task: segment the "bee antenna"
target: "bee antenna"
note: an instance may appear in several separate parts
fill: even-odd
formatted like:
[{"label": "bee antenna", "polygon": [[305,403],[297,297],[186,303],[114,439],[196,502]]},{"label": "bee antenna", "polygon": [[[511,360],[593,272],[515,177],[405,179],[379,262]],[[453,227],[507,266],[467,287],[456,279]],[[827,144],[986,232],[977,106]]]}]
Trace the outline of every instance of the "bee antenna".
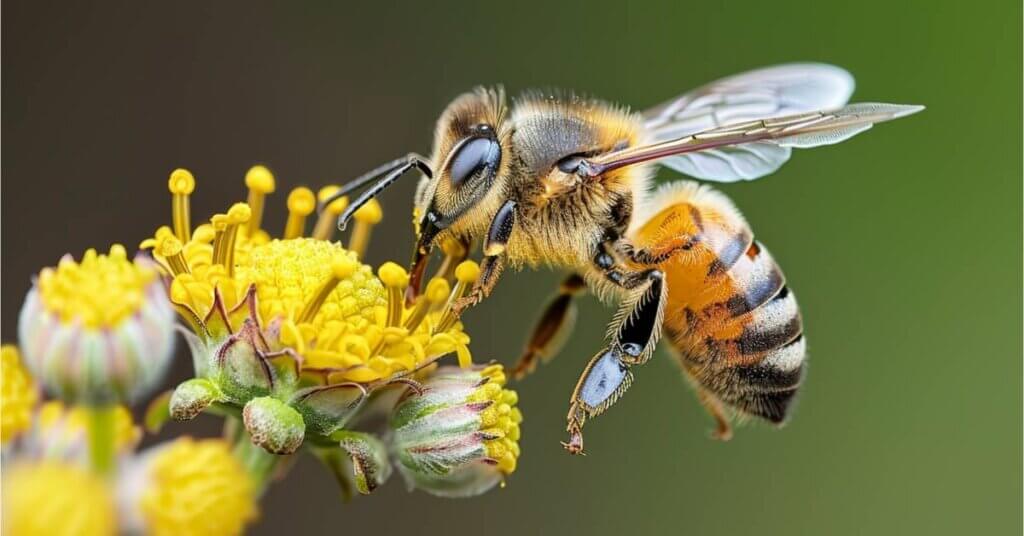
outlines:
[{"label": "bee antenna", "polygon": [[[411,155],[402,159],[401,163],[396,166],[390,164],[377,169],[391,169],[385,176],[375,183],[347,206],[338,219],[338,230],[345,230],[348,222],[359,209],[386,189],[401,176],[411,169],[416,168],[429,177],[432,177],[433,173],[427,162],[417,155]],[[359,187],[354,186],[346,190],[347,185],[323,202],[320,206],[325,206],[345,193],[349,192]],[[372,180],[364,176],[354,180],[350,184],[362,181],[360,186]]]},{"label": "bee antenna", "polygon": [[426,169],[424,172],[428,177],[432,176],[432,172],[425,162],[425,159],[419,155],[414,153],[410,153],[402,157],[388,162],[371,170],[348,182],[343,185],[335,192],[327,198],[319,202],[317,209],[318,214],[322,212],[324,208],[336,200],[349,194],[365,186],[381,176],[405,165],[414,159],[422,161],[423,165]]}]

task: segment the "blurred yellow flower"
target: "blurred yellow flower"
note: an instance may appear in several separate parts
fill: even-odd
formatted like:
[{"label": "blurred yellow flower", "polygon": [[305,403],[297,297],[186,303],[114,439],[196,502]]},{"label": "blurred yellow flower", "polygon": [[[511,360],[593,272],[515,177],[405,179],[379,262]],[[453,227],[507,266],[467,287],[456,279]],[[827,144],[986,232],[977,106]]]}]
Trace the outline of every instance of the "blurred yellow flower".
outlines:
[{"label": "blurred yellow flower", "polygon": [[0,349],[0,411],[0,444],[4,444],[20,435],[31,426],[32,411],[38,399],[37,390],[27,370],[23,367],[17,347],[13,345],[3,345]]},{"label": "blurred yellow flower", "polygon": [[74,465],[51,461],[38,462],[21,462],[4,469],[3,481],[2,522],[2,533],[6,535],[91,536],[115,535],[116,531],[116,511],[112,491],[101,478]]},{"label": "blurred yellow flower", "polygon": [[194,440],[184,436],[167,445],[156,448],[144,461],[141,492],[137,498],[137,503],[146,533],[155,536],[227,536],[239,534],[258,516],[254,483],[240,463],[232,454],[226,442],[219,440]]}]

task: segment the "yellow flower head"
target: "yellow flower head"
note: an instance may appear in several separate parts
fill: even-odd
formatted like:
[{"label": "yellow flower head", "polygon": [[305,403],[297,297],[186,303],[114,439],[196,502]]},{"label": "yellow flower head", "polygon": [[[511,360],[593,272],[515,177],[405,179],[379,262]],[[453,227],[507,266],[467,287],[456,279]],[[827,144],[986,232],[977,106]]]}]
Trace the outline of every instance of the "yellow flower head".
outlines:
[{"label": "yellow flower head", "polygon": [[144,461],[141,489],[136,497],[138,509],[147,533],[156,536],[175,536],[185,534],[197,536],[227,536],[241,534],[246,526],[258,517],[255,486],[251,478],[231,452],[227,443],[221,440],[195,440],[185,436],[157,449]]},{"label": "yellow flower head", "polygon": [[[469,365],[468,339],[450,305],[467,292],[478,272],[475,263],[466,262],[454,286],[445,278],[434,279],[422,299],[407,307],[403,294],[409,279],[404,269],[393,263],[385,263],[377,273],[359,261],[369,236],[369,228],[381,220],[380,205],[368,205],[356,215],[353,250],[331,241],[335,218],[348,202],[340,199],[324,207],[310,237],[305,235],[307,218],[313,214],[317,199],[306,187],[293,190],[286,201],[289,213],[282,238],[273,238],[260,227],[266,196],[275,190],[274,178],[266,168],[257,165],[247,175],[248,203],[238,203],[193,229],[189,228],[188,200],[195,187],[195,179],[184,170],[175,170],[169,184],[172,197],[172,225],[163,227],[141,245],[150,249],[170,278],[170,299],[204,343],[213,347],[240,330],[247,319],[257,322],[268,353],[287,351],[296,353],[302,372],[314,374],[329,383],[350,382],[368,383],[411,372],[446,354],[456,352],[462,364]],[[322,201],[338,187],[327,187],[318,194]]]},{"label": "yellow flower head", "polygon": [[116,534],[116,509],[112,491],[101,478],[77,466],[53,461],[18,463],[3,470],[2,533],[14,535],[44,535],[65,536],[90,535],[103,536]]},{"label": "yellow flower head", "polygon": [[129,260],[125,247],[115,244],[105,256],[90,248],[78,263],[69,255],[60,260],[56,268],[43,268],[26,299],[19,316],[19,341],[27,366],[48,391],[65,400],[76,402],[102,403],[131,401],[149,392],[162,378],[173,352],[173,312],[152,262],[141,259]]},{"label": "yellow flower head", "polygon": [[20,435],[31,426],[32,411],[38,399],[37,389],[26,369],[23,367],[17,347],[13,345],[3,345],[0,351],[0,405],[0,444],[4,444]]}]

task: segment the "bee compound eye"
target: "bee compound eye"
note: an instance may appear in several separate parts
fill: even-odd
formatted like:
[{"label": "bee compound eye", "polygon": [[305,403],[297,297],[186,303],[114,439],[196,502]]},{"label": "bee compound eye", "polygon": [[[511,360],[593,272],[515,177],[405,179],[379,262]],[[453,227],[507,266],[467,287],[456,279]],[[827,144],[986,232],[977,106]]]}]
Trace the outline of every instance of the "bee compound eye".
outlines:
[{"label": "bee compound eye", "polygon": [[453,187],[459,187],[478,172],[486,168],[495,169],[500,159],[500,146],[497,141],[489,138],[478,137],[468,140],[459,147],[451,162],[450,169],[450,177]]}]

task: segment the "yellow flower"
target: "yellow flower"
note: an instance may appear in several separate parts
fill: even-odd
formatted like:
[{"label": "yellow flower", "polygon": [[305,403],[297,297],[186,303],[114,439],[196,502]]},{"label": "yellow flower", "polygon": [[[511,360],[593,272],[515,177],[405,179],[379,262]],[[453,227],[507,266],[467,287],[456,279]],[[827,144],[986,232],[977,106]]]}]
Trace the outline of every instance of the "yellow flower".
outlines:
[{"label": "yellow flower", "polygon": [[[365,384],[407,374],[447,354],[457,353],[461,364],[470,365],[468,339],[450,305],[467,292],[479,271],[474,262],[464,263],[453,287],[447,278],[435,278],[422,299],[407,307],[403,294],[409,278],[404,269],[393,263],[384,264],[376,277],[370,267],[359,262],[373,226],[383,217],[378,204],[367,205],[356,214],[353,251],[331,241],[335,218],[348,201],[338,200],[325,207],[313,227],[312,236],[305,236],[307,219],[317,203],[311,191],[297,187],[288,197],[288,219],[281,238],[273,238],[261,227],[266,195],[275,190],[274,178],[266,168],[257,165],[245,176],[249,192],[247,203],[236,203],[229,210],[192,229],[188,211],[189,199],[195,188],[195,179],[187,170],[174,170],[170,179],[173,221],[143,243],[170,277],[170,299],[210,352],[231,335],[239,333],[247,320],[255,322],[261,335],[254,346],[266,345],[266,354],[289,352],[296,354],[303,375],[315,375],[326,383],[356,382]],[[338,188],[329,186],[318,193],[323,200]],[[197,362],[200,374],[207,365]]]},{"label": "yellow flower", "polygon": [[26,369],[22,365],[19,353],[15,345],[3,345],[0,351],[0,403],[0,444],[4,444],[20,435],[30,427],[32,411],[38,399],[37,389]]},{"label": "yellow flower", "polygon": [[114,244],[107,256],[88,249],[79,263],[69,256],[62,258],[57,267],[43,269],[25,300],[19,318],[19,341],[27,366],[48,391],[65,400],[95,404],[129,402],[146,394],[160,382],[173,353],[173,312],[152,263],[142,260],[130,261],[123,246]]},{"label": "yellow flower", "polygon": [[145,455],[136,496],[129,489],[127,495],[134,498],[146,533],[155,536],[224,536],[240,534],[248,524],[257,518],[256,493],[253,481],[230,451],[226,442],[219,440],[195,440],[184,436]]},{"label": "yellow flower", "polygon": [[42,462],[23,462],[4,469],[3,482],[2,520],[3,534],[18,535],[43,535],[66,536],[89,535],[101,536],[116,534],[116,512],[112,491],[102,479],[76,466],[58,462],[46,461]]}]

